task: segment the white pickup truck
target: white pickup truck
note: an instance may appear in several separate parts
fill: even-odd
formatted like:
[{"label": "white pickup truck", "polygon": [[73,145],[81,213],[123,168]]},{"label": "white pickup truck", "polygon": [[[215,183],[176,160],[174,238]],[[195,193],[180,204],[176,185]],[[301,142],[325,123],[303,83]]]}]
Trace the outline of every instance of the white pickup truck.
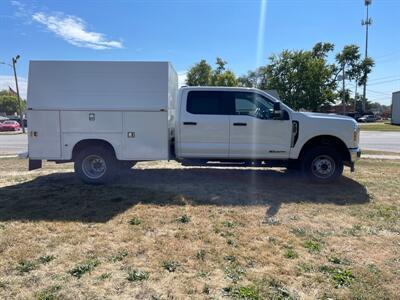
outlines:
[{"label": "white pickup truck", "polygon": [[184,87],[178,90],[177,74],[169,62],[107,62],[85,61],[30,61],[28,92],[28,114],[29,134],[28,153],[30,170],[40,168],[43,160],[62,162],[74,162],[76,174],[86,183],[98,184],[107,182],[120,172],[133,166],[136,162],[156,160],[176,160],[185,165],[203,165],[218,163],[248,166],[281,166],[291,168],[301,168],[306,176],[321,182],[330,182],[342,174],[344,164],[354,170],[354,163],[360,155],[359,142],[359,129],[357,123],[351,118],[337,115],[296,112],[266,92],[252,88],[202,87]]}]

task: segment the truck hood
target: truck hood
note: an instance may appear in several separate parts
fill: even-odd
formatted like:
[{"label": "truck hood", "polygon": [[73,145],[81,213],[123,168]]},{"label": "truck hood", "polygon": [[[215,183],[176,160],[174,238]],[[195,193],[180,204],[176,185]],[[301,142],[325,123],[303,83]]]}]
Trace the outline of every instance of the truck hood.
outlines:
[{"label": "truck hood", "polygon": [[298,112],[297,114],[303,117],[303,119],[313,120],[318,121],[324,121],[332,123],[332,122],[346,124],[350,125],[352,128],[356,128],[358,125],[356,121],[352,118],[348,116],[339,115],[335,114],[318,113],[308,112]]},{"label": "truck hood", "polygon": [[356,121],[352,118],[348,116],[339,115],[335,114],[318,113],[308,112],[302,112],[299,114],[302,114],[306,116],[315,118],[332,119],[343,119],[350,120],[355,122]]},{"label": "truck hood", "polygon": [[292,115],[293,120],[297,120],[299,122],[300,132],[299,140],[304,140],[304,142],[315,136],[324,135],[330,135],[341,139],[348,148],[354,148],[358,147],[358,140],[354,140],[354,131],[357,130],[358,126],[357,122],[352,118],[347,116],[332,114],[301,112],[297,112]]}]

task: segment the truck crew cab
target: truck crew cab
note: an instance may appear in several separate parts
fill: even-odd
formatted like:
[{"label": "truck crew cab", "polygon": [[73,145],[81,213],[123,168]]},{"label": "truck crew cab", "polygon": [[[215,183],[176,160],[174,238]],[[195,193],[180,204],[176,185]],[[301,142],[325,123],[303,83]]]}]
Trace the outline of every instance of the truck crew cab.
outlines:
[{"label": "truck crew cab", "polygon": [[42,159],[60,162],[74,161],[76,174],[86,183],[98,184],[107,182],[121,170],[132,167],[137,161],[164,160],[176,160],[185,165],[204,165],[210,162],[228,162],[248,166],[281,166],[300,169],[309,177],[320,182],[330,182],[342,174],[344,164],[354,170],[354,163],[360,155],[358,124],[349,117],[326,114],[296,112],[266,92],[257,89],[236,87],[184,87],[178,90],[177,74],[169,62],[107,62],[31,61],[28,88],[28,102],[29,136],[28,153],[31,169],[40,168]]}]

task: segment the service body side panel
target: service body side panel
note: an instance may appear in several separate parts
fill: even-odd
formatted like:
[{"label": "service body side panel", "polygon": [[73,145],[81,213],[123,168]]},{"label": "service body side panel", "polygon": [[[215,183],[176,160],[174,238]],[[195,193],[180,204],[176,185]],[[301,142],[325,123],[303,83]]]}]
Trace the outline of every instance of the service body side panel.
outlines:
[{"label": "service body side panel", "polygon": [[125,160],[167,160],[169,152],[168,149],[168,114],[167,110],[162,112],[123,112],[123,123],[122,146],[121,157]]},{"label": "service body side panel", "polygon": [[168,86],[170,67],[169,62],[121,62],[99,61],[31,61],[29,72],[28,99],[28,107],[36,109],[81,110],[159,110],[168,108]]},{"label": "service body side panel", "polygon": [[[52,147],[48,148],[30,139],[29,156],[33,158],[71,160],[75,144],[83,140],[94,139],[103,140],[111,144],[118,159],[129,160],[144,160],[167,159],[169,147],[168,142],[168,112],[173,119],[178,84],[177,74],[169,62],[144,62],[76,61],[31,61],[29,72],[28,97],[28,106],[31,111],[47,111],[40,117],[42,126],[47,128],[52,133],[48,135],[47,142],[52,141]],[[29,116],[29,123],[35,125],[36,118],[32,112]],[[57,115],[48,115],[57,110]],[[58,141],[57,148],[54,141]]]},{"label": "service body side panel", "polygon": [[63,133],[80,132],[93,133],[97,132],[108,133],[122,133],[122,111],[98,111],[94,110],[92,111],[61,111],[61,125]]},{"label": "service body side panel", "polygon": [[108,142],[114,148],[117,159],[122,159],[121,155],[122,143],[122,134],[120,133],[83,132],[82,133],[74,132],[67,132],[62,134],[62,160],[72,160],[72,155],[73,149],[76,144],[83,140],[93,139],[102,140]]},{"label": "service body side panel", "polygon": [[60,120],[60,111],[48,111],[30,110],[27,112],[29,123],[28,146],[29,157],[32,159],[61,159],[61,151]]}]

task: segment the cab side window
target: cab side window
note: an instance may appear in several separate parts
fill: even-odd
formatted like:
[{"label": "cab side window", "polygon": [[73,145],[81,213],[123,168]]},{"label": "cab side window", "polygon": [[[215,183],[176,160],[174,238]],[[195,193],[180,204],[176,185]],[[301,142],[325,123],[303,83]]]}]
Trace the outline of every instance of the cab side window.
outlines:
[{"label": "cab side window", "polygon": [[235,107],[234,111],[236,115],[246,115],[254,117],[261,119],[271,119],[273,110],[273,103],[260,95],[255,93],[241,92],[236,92],[234,95],[234,103]]},{"label": "cab side window", "polygon": [[191,91],[188,93],[186,111],[192,114],[211,115],[229,115],[233,109],[230,100],[229,93],[222,91]]},{"label": "cab side window", "polygon": [[192,91],[188,93],[187,104],[187,112],[194,114],[199,114],[216,115],[221,114],[219,94],[215,92],[203,91]]}]

